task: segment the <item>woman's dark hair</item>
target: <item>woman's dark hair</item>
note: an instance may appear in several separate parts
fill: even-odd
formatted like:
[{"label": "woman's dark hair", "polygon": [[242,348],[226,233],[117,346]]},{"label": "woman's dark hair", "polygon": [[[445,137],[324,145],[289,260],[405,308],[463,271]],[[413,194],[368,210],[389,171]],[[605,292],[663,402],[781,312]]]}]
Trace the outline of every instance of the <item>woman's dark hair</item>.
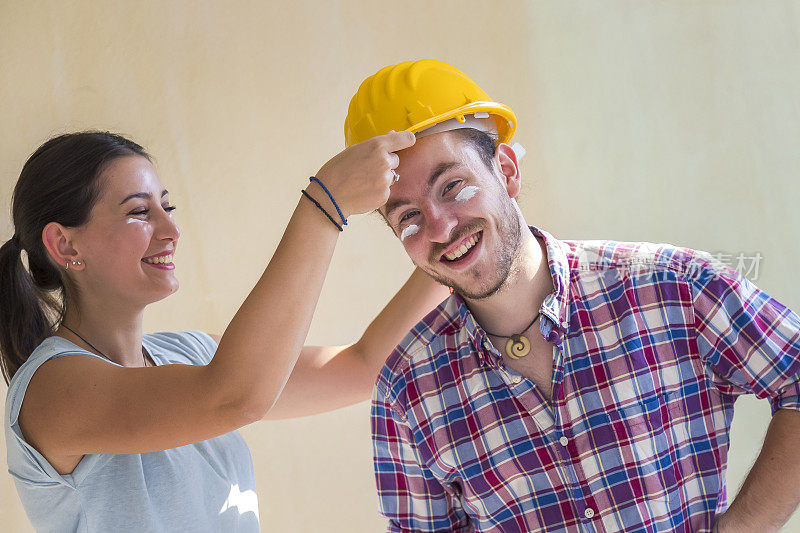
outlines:
[{"label": "woman's dark hair", "polygon": [[[47,141],[32,154],[25,164],[13,192],[12,211],[15,236],[0,247],[0,367],[7,384],[39,344],[46,338],[54,334],[67,309],[67,300],[76,297],[77,293],[62,269],[56,267],[43,243],[42,235],[44,227],[52,221],[67,227],[80,227],[89,221],[91,212],[101,193],[101,174],[110,162],[120,157],[138,155],[151,159],[141,146],[118,135],[107,132],[87,131],[61,135]],[[27,266],[23,263],[22,250],[26,252]]]}]

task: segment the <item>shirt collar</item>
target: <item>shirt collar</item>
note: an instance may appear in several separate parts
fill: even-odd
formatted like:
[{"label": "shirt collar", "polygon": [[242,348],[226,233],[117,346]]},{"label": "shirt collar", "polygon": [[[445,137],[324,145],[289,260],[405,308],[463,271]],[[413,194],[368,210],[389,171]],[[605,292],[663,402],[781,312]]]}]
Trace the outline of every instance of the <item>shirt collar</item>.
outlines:
[{"label": "shirt collar", "polygon": [[[553,284],[554,292],[545,297],[540,308],[543,318],[547,317],[549,322],[540,319],[540,330],[550,342],[560,342],[561,338],[569,331],[569,290],[570,270],[567,256],[561,243],[549,233],[544,230],[534,226],[528,226],[534,235],[543,239],[547,253],[547,258]],[[459,294],[453,293],[451,297],[456,306],[461,325],[466,331],[476,349],[481,364],[487,361],[496,364],[501,356],[496,350],[491,350],[491,344],[486,333],[475,320],[464,301]]]}]

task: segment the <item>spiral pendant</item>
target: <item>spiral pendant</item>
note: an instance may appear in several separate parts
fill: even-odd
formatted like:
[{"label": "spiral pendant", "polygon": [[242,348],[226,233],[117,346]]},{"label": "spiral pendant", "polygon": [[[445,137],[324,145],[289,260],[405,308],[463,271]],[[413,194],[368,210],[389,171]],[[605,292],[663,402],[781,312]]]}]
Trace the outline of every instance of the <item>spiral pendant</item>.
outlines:
[{"label": "spiral pendant", "polygon": [[517,359],[526,356],[530,351],[530,342],[525,336],[520,334],[521,335],[512,335],[507,342],[505,347],[506,353],[511,359]]}]

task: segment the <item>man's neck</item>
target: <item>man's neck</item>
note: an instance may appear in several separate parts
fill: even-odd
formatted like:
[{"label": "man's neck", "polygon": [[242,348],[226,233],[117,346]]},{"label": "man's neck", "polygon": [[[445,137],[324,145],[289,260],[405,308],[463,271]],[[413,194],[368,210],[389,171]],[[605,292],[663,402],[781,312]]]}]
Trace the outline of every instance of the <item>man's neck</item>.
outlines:
[{"label": "man's neck", "polygon": [[538,312],[544,298],[554,290],[544,241],[536,238],[527,226],[523,224],[520,249],[505,284],[492,296],[478,300],[464,299],[476,320],[487,332],[507,336],[520,332],[529,325]]}]

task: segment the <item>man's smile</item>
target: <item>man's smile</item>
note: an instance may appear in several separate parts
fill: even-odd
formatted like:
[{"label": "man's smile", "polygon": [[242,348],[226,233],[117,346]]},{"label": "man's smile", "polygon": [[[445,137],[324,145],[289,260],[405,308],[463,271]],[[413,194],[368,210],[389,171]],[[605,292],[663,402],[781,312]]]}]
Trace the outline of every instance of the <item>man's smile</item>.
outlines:
[{"label": "man's smile", "polygon": [[483,230],[471,234],[458,241],[452,245],[440,256],[439,261],[446,264],[450,268],[454,268],[458,270],[462,270],[472,264],[482,248],[483,240]]}]

